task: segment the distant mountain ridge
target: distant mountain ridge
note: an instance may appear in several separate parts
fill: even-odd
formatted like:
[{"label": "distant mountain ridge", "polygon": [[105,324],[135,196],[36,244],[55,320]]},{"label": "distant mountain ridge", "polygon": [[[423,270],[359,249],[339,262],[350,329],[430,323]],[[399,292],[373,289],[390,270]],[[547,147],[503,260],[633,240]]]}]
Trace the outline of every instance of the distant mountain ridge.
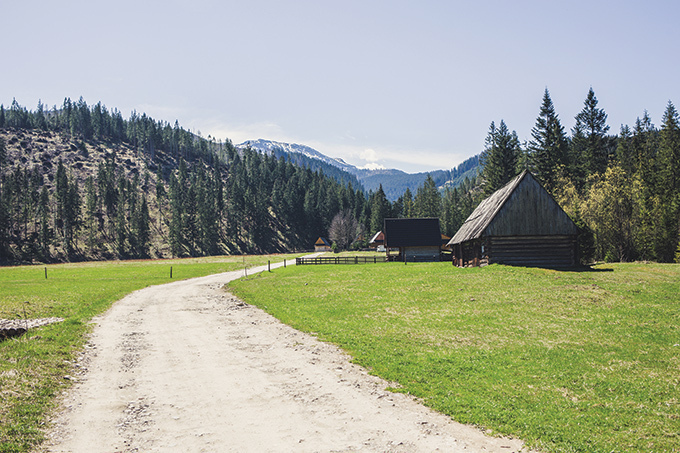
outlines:
[{"label": "distant mountain ridge", "polygon": [[262,139],[246,141],[236,146],[236,148],[244,148],[248,147],[269,154],[274,154],[278,150],[288,153],[298,153],[314,159],[317,159],[351,173],[356,174],[353,170],[358,168],[346,163],[341,159],[335,159],[327,156],[308,146],[299,144],[292,144]]},{"label": "distant mountain ridge", "polygon": [[448,170],[438,170],[411,174],[397,169],[363,169],[347,163],[340,158],[332,158],[306,145],[292,144],[262,139],[246,141],[235,146],[238,148],[250,148],[266,154],[284,155],[300,165],[300,155],[305,158],[322,162],[354,176],[366,191],[376,191],[381,184],[388,199],[392,201],[396,200],[408,189],[414,194],[426,179],[428,174],[432,177],[438,187],[459,185],[467,177],[476,176],[478,168],[478,156],[469,159],[452,171]]}]

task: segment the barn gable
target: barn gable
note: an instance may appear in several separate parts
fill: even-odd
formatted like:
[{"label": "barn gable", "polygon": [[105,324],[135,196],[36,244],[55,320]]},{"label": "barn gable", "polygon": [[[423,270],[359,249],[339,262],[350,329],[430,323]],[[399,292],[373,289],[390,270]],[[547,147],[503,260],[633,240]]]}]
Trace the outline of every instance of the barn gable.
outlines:
[{"label": "barn gable", "polygon": [[524,171],[506,185],[481,202],[449,242],[455,252],[454,264],[463,265],[476,265],[495,262],[513,264],[553,266],[574,266],[577,261],[576,237],[578,230],[574,223],[553,198],[528,171]]},{"label": "barn gable", "polygon": [[577,228],[575,224],[553,198],[536,180],[531,173],[525,171],[520,177],[519,182],[509,194],[506,200],[485,230],[485,234],[491,236],[542,235],[564,235],[577,234]]}]

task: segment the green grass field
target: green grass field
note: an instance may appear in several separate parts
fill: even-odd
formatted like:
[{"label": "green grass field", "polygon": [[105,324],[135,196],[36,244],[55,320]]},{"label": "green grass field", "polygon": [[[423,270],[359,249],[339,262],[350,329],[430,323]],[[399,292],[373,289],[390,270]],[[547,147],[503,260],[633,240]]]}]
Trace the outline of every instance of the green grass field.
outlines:
[{"label": "green grass field", "polygon": [[[58,317],[65,318],[64,322],[30,330],[25,336],[0,342],[0,452],[27,452],[41,442],[47,416],[55,404],[55,398],[71,382],[63,377],[73,374],[76,355],[83,347],[91,328],[88,322],[93,316],[103,313],[115,301],[135,290],[172,281],[251,267],[293,258],[300,255],[272,255],[274,256],[218,257],[152,261],[136,261],[102,262],[40,266],[0,267],[0,318],[11,319]],[[174,274],[170,280],[170,268]]]},{"label": "green grass field", "polygon": [[500,266],[466,269],[453,268],[450,263],[391,264],[344,266],[309,266],[283,269],[230,283],[231,291],[294,327],[341,346],[353,356],[356,362],[395,384],[395,391],[410,393],[458,421],[478,425],[496,433],[515,436],[544,451],[563,452],[680,451],[680,265],[628,264],[597,266],[591,271],[575,272]]}]

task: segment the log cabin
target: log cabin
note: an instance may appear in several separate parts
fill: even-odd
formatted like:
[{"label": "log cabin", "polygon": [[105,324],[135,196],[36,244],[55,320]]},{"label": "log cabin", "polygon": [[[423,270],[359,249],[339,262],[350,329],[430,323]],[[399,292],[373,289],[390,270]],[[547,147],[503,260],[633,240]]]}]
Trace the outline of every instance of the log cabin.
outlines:
[{"label": "log cabin", "polygon": [[481,202],[449,242],[453,255],[453,264],[460,267],[477,266],[495,263],[524,266],[556,268],[573,267],[579,263],[577,238],[578,228],[550,194],[542,186],[529,171],[524,171],[500,189]]}]

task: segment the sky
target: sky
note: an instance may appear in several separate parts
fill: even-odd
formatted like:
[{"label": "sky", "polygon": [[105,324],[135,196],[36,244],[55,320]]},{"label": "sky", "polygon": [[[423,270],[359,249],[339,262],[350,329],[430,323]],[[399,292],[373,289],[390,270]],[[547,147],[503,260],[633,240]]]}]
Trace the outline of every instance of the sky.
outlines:
[{"label": "sky", "polygon": [[60,106],[67,97],[117,109],[127,118],[133,110],[220,140],[230,139],[234,144],[259,138],[306,145],[357,166],[396,168],[409,172],[450,169],[482,151],[490,123],[504,121],[523,141],[529,140],[547,87],[564,128],[569,132],[591,86],[607,116],[611,133],[618,133],[622,124],[632,125],[646,110],[657,127],[670,100],[680,109],[680,3],[675,0],[621,1],[429,1],[298,1],[120,0],[115,2],[58,0],[0,0],[0,24],[3,40],[0,74],[0,102],[7,107],[15,100],[33,111],[41,100],[47,107]]}]

